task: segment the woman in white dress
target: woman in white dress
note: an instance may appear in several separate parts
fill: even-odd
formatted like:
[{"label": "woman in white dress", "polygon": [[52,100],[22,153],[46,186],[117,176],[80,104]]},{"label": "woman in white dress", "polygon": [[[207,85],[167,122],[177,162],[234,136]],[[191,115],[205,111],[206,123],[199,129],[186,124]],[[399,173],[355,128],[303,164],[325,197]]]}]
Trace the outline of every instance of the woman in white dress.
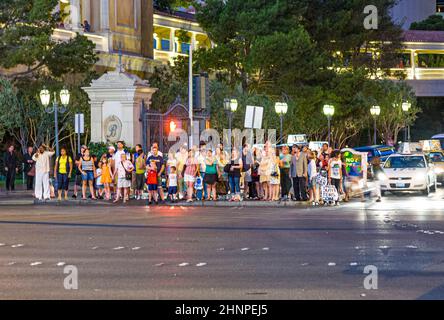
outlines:
[{"label": "woman in white dress", "polygon": [[118,202],[123,191],[123,203],[126,203],[128,196],[128,190],[131,186],[131,174],[134,169],[133,164],[127,158],[126,154],[124,152],[121,156],[121,161],[116,168],[117,180],[117,189],[118,187],[116,199],[115,198],[114,203]]}]

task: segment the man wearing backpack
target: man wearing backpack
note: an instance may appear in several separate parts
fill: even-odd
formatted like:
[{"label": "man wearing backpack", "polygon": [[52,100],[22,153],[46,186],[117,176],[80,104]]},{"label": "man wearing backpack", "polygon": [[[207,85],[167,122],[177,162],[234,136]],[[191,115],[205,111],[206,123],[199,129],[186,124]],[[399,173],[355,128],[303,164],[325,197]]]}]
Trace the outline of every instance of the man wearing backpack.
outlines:
[{"label": "man wearing backpack", "polygon": [[64,192],[64,200],[68,200],[69,181],[71,177],[73,166],[73,162],[71,157],[67,155],[66,149],[62,146],[60,156],[56,158],[54,170],[54,177],[57,181],[57,186],[58,200],[61,201],[62,189]]}]

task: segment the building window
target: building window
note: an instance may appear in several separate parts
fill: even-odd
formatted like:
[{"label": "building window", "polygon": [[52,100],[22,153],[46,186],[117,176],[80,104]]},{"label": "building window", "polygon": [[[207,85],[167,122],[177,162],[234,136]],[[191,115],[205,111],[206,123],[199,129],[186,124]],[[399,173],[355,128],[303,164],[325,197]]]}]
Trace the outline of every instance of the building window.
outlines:
[{"label": "building window", "polygon": [[189,54],[190,46],[190,44],[186,43],[181,43],[181,53],[185,54]]},{"label": "building window", "polygon": [[418,54],[418,67],[421,68],[444,68],[444,54]]},{"label": "building window", "polygon": [[437,12],[442,13],[444,13],[444,0],[437,0]]},{"label": "building window", "polygon": [[404,69],[405,68],[410,68],[411,66],[411,57],[410,53],[404,53],[402,54],[401,54],[400,58],[396,66],[396,68]]},{"label": "building window", "polygon": [[170,41],[166,39],[162,39],[161,42],[161,50],[168,51],[170,50]]}]

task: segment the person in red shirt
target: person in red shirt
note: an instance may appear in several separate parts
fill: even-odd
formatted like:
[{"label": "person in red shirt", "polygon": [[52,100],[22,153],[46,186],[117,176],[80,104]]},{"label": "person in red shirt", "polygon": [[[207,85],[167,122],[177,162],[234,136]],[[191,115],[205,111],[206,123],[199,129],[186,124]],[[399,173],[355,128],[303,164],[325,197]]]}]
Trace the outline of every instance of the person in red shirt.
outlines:
[{"label": "person in red shirt", "polygon": [[152,205],[152,201],[153,199],[157,205],[158,203],[158,194],[157,190],[158,186],[157,174],[157,170],[156,161],[152,160],[149,167],[147,167],[147,180],[146,184],[148,185],[148,192],[149,190],[148,199],[148,205]]}]

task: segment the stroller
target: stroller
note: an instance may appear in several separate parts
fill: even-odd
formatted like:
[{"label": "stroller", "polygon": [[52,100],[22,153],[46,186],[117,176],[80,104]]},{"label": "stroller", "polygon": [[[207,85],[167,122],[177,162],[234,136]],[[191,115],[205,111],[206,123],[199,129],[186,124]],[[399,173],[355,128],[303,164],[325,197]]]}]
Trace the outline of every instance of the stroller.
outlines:
[{"label": "stroller", "polygon": [[319,185],[320,189],[321,198],[325,206],[326,205],[333,205],[339,201],[339,195],[338,191],[334,185],[329,185],[328,182],[328,174],[326,170],[321,170],[319,175],[316,178],[316,183]]}]

